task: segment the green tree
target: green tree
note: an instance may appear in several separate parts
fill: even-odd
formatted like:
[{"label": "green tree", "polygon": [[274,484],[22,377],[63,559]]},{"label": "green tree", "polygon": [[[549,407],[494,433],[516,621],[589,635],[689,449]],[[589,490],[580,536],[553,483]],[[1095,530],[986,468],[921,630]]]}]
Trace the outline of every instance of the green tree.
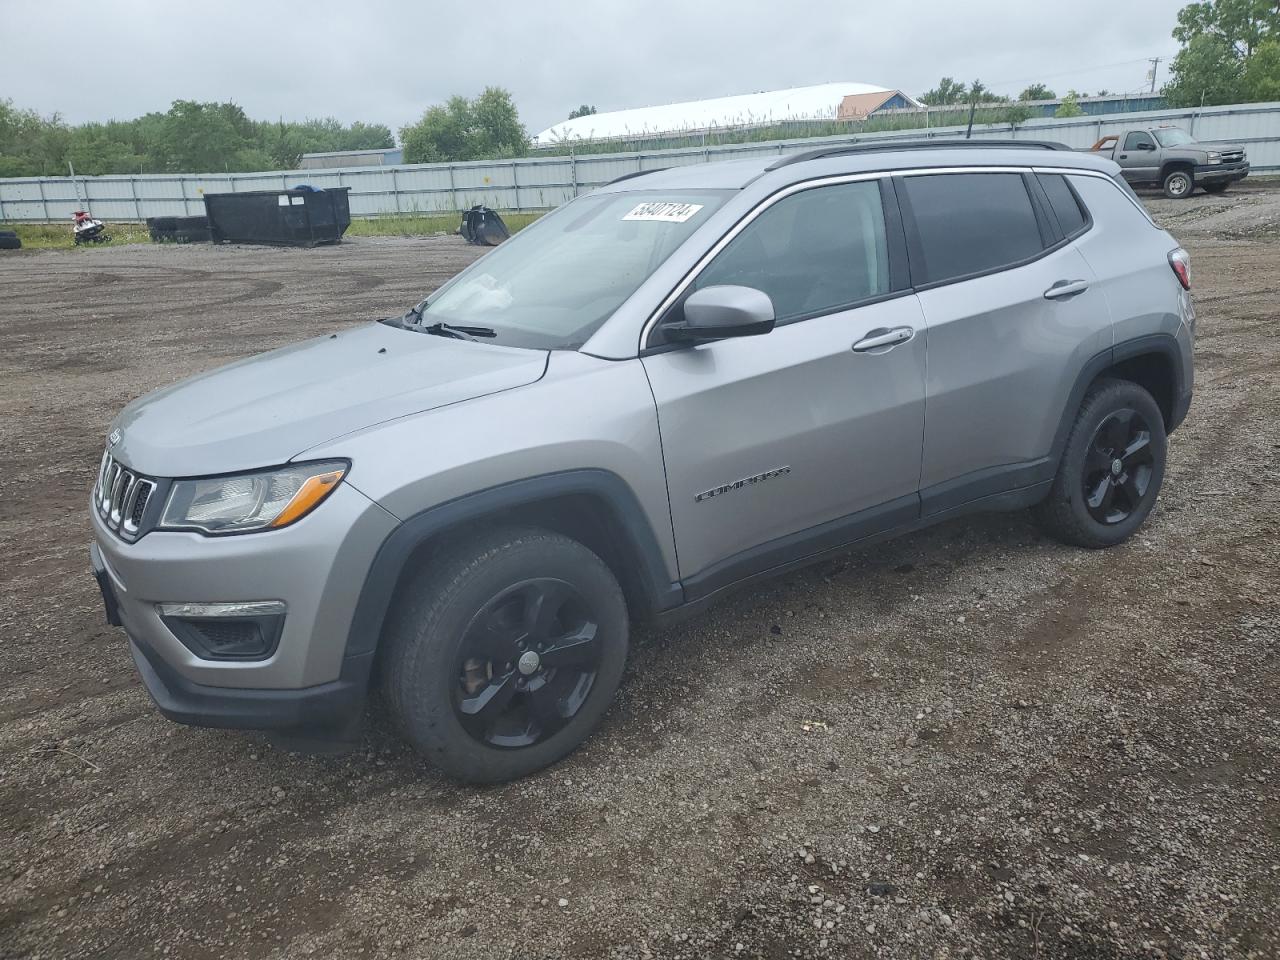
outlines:
[{"label": "green tree", "polygon": [[1189,4],[1179,12],[1173,36],[1183,45],[1171,64],[1169,82],[1162,91],[1172,106],[1192,106],[1273,99],[1280,88],[1280,60],[1275,49],[1280,40],[1280,5],[1272,0],[1206,0]]},{"label": "green tree", "polygon": [[1244,66],[1242,84],[1247,100],[1253,102],[1275,101],[1280,100],[1280,41],[1270,40],[1261,43],[1256,47]]},{"label": "green tree", "polygon": [[1061,103],[1055,111],[1054,116],[1058,118],[1066,118],[1079,117],[1084,115],[1084,111],[1079,105],[1078,101],[1079,95],[1076,91],[1070,90],[1062,99]]},{"label": "green tree", "polygon": [[572,120],[577,118],[596,114],[598,109],[593,105],[584,104],[570,112],[568,119]]},{"label": "green tree", "polygon": [[1170,106],[1179,107],[1233,103],[1243,99],[1243,84],[1244,64],[1232,45],[1220,36],[1202,34],[1189,39],[1173,60],[1170,72],[1170,80],[1164,87],[1162,92]]},{"label": "green tree", "polygon": [[356,122],[346,127],[334,119],[266,122],[250,120],[237,104],[177,101],[164,113],[152,113],[134,119],[87,123],[76,127],[66,125],[57,114],[45,117],[0,100],[0,176],[66,175],[68,160],[82,174],[243,171],[291,168],[303,152],[394,147],[391,131],[385,125]]},{"label": "green tree", "polygon": [[475,158],[469,136],[471,121],[470,102],[464,97],[454,96],[444,105],[431,106],[416,124],[406,126],[399,132],[405,161],[410,163],[451,161]]},{"label": "green tree", "polygon": [[1231,47],[1240,59],[1248,59],[1257,47],[1268,40],[1280,38],[1280,5],[1272,0],[1206,0],[1190,4],[1179,11],[1173,37],[1185,46],[1197,37],[1206,36],[1216,38]]},{"label": "green tree", "polygon": [[162,136],[162,144],[170,163],[178,170],[194,172],[209,172],[230,169],[232,158],[250,146],[248,134],[250,123],[241,108],[231,103],[222,104],[180,100],[174,102],[166,115]]},{"label": "green tree", "polygon": [[1027,86],[1018,96],[1018,101],[1051,100],[1056,99],[1056,95],[1052,89],[1042,83],[1038,83]]},{"label": "green tree", "polygon": [[929,90],[919,98],[921,102],[931,106],[937,106],[954,105],[966,102],[967,91],[964,85],[949,77],[943,77],[936,88]]},{"label": "green tree", "polygon": [[1033,114],[1032,109],[1025,103],[1020,102],[1009,105],[1000,115],[1000,121],[1008,124],[1015,129],[1027,120],[1031,118]]},{"label": "green tree", "polygon": [[453,96],[445,104],[430,107],[418,122],[402,128],[400,135],[406,162],[412,163],[504,158],[523,155],[528,149],[528,138],[509,92],[500,88],[488,87],[473,101],[461,96]]}]

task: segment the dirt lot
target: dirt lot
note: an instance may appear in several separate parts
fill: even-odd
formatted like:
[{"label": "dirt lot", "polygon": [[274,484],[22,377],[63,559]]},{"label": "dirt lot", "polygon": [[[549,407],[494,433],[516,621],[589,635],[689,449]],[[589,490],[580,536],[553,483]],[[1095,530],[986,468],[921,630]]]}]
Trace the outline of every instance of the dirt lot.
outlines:
[{"label": "dirt lot", "polygon": [[1200,317],[1197,396],[1188,423],[1175,435],[1161,506],[1131,544],[1096,554],[1045,541],[1021,514],[959,521],[744,592],[675,630],[641,630],[619,701],[599,735],[565,763],[520,783],[485,789],[460,788],[421,763],[376,721],[358,754],[325,760],[277,753],[256,735],[181,728],[160,718],[135,678],[121,633],[106,627],[87,563],[86,496],[110,416],[134,395],[243,355],[397,311],[471,259],[461,240],[360,240],[317,251],[193,247],[31,252],[0,258],[0,656],[0,957],[898,957],[1280,957],[1280,542],[1280,310],[1280,189],[1253,184],[1220,198],[1149,202],[1192,252]]}]

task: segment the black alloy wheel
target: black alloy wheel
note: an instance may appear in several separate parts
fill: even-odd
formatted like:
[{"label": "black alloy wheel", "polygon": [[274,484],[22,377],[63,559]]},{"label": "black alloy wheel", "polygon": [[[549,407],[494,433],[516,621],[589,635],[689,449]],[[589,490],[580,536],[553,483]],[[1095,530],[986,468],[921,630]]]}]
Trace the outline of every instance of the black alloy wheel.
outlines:
[{"label": "black alloy wheel", "polygon": [[1066,543],[1092,549],[1110,547],[1125,541],[1147,520],[1160,494],[1168,451],[1164,415],[1150,393],[1138,383],[1103,377],[1090,386],[1074,418],[1051,487],[1043,501],[1033,507],[1033,514],[1046,533]]},{"label": "black alloy wheel", "polygon": [[584,742],[603,717],[622,678],[627,660],[629,621],[626,599],[609,566],[581,542],[547,529],[516,526],[480,526],[473,533],[444,539],[403,583],[382,638],[380,677],[393,720],[421,755],[452,776],[469,782],[492,783],[528,775],[562,759]]},{"label": "black alloy wheel", "polygon": [[1131,408],[1112,412],[1095,430],[1085,459],[1083,480],[1085,504],[1091,517],[1099,523],[1111,525],[1123,522],[1141,507],[1150,487],[1154,464],[1151,429],[1144,416]]},{"label": "black alloy wheel", "polygon": [[594,684],[602,656],[598,619],[585,598],[570,583],[554,578],[536,578],[517,583],[497,593],[475,615],[462,638],[457,659],[454,709],[460,723],[473,738],[495,748],[520,748],[539,743],[563,728],[580,711]]}]

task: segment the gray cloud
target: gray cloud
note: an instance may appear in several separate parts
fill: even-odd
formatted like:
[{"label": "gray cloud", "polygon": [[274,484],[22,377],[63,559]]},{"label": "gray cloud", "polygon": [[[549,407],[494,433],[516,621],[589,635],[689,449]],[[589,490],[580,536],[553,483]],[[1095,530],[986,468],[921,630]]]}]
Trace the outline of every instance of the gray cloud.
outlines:
[{"label": "gray cloud", "polygon": [[[473,95],[490,83],[511,89],[530,134],[559,121],[583,101],[605,110],[840,80],[866,81],[921,94],[945,74],[967,81],[978,77],[999,92],[1013,94],[1038,79],[1057,89],[1132,91],[1143,87],[1144,57],[1172,55],[1175,6],[1166,0],[1076,0],[1071,5],[938,0],[855,6],[803,0],[789,2],[657,0],[642,4],[568,2],[415,3],[408,0],[184,3],[138,0],[7,3],[0,15],[7,41],[0,63],[0,95],[45,113],[57,111],[73,122],[125,118],[167,107],[172,99],[235,100],[254,118],[326,116],[401,126],[453,93]],[[97,54],[101,62],[79,67],[80,58]]]}]

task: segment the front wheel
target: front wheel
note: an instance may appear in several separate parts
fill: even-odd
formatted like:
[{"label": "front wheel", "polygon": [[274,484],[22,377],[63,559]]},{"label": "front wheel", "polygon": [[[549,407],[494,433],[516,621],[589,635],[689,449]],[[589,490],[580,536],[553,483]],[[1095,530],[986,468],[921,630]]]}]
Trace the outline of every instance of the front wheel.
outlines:
[{"label": "front wheel", "polygon": [[556,762],[582,743],[601,720],[621,679],[627,655],[629,623],[623,594],[609,568],[584,545],[559,534],[539,528],[497,528],[446,548],[405,585],[384,638],[383,682],[392,715],[403,733],[423,755],[452,776],[471,782],[497,782],[521,777]]},{"label": "front wheel", "polygon": [[1146,389],[1128,381],[1103,379],[1094,384],[1086,395],[1068,437],[1050,493],[1033,511],[1039,523],[1049,534],[1065,542],[1088,548],[1110,547],[1125,540],[1141,526],[1153,508],[1164,478],[1167,442],[1162,412]]},{"label": "front wheel", "polygon": [[1163,189],[1165,196],[1171,199],[1182,199],[1190,196],[1194,188],[1194,183],[1192,175],[1188,170],[1176,169],[1169,172],[1163,180]]}]

